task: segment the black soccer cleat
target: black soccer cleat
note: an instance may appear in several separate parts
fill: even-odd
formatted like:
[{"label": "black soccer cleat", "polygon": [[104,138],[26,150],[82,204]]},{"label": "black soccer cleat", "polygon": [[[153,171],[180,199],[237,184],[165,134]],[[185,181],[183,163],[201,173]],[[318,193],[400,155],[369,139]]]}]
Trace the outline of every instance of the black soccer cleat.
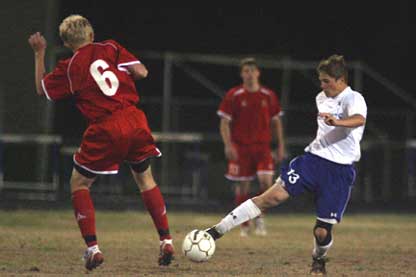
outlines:
[{"label": "black soccer cleat", "polygon": [[320,276],[324,276],[327,274],[325,264],[326,264],[326,260],[323,256],[322,258],[313,258],[313,260],[310,272],[311,275]]},{"label": "black soccer cleat", "polygon": [[210,234],[213,239],[216,240],[222,237],[222,233],[221,235],[215,228],[215,226],[214,226],[210,228],[205,230],[208,234]]}]

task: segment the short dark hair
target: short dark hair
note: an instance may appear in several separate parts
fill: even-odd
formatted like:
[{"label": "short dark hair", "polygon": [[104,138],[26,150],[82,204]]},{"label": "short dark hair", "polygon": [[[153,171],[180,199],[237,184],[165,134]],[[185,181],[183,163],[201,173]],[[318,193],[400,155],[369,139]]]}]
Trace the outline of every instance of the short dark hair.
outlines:
[{"label": "short dark hair", "polygon": [[324,73],[337,80],[342,77],[343,77],[346,83],[348,82],[348,70],[345,59],[342,55],[333,55],[328,58],[321,61],[318,66],[317,69],[318,74],[320,73]]},{"label": "short dark hair", "polygon": [[255,58],[251,57],[246,57],[248,58],[241,59],[240,62],[240,69],[241,69],[245,66],[255,66],[258,70],[259,68],[259,67]]}]

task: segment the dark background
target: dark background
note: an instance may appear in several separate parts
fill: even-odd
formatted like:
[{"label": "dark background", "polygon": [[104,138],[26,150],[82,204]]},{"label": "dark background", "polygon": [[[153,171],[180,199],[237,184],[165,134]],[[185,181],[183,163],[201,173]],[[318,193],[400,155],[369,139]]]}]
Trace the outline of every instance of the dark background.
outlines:
[{"label": "dark background", "polygon": [[254,2],[248,7],[235,4],[226,8],[217,8],[205,4],[190,6],[166,6],[161,3],[154,7],[143,6],[137,2],[123,1],[116,2],[92,1],[62,1],[60,11],[61,19],[72,13],[79,13],[89,18],[95,29],[97,40],[113,38],[130,48],[142,50],[154,50],[161,51],[170,50],[184,52],[241,54],[260,53],[278,56],[288,56],[300,60],[319,60],[334,53],[343,54],[349,60],[362,60],[408,91],[413,91],[414,51],[416,47],[416,28],[413,5],[406,1],[386,1],[391,4],[382,4],[373,1],[347,2],[336,1],[305,3],[305,1],[277,2],[275,7],[257,7]]},{"label": "dark background", "polygon": [[[220,9],[204,3],[187,5],[130,1],[63,1],[47,0],[31,1],[27,0],[15,1],[1,2],[0,17],[0,64],[0,105],[2,120],[0,130],[11,133],[54,133],[79,137],[81,129],[74,132],[69,128],[65,128],[63,121],[72,120],[67,123],[74,127],[82,120],[75,110],[70,110],[67,105],[50,105],[54,111],[65,110],[63,114],[54,114],[54,126],[48,126],[45,113],[45,100],[35,96],[33,81],[33,54],[26,40],[32,32],[40,31],[48,35],[48,53],[56,46],[62,45],[58,35],[58,24],[68,15],[78,13],[88,17],[95,28],[96,40],[115,39],[139,56],[142,51],[166,51],[223,54],[230,55],[267,55],[274,60],[287,56],[294,60],[318,61],[335,53],[344,55],[348,61],[360,60],[409,93],[414,95],[414,50],[416,46],[414,6],[410,1],[398,1],[387,4],[368,2],[313,2],[297,1],[276,3],[275,7],[258,7],[253,3],[249,6],[233,4]],[[411,106],[371,81],[364,80],[364,95],[371,109],[392,110],[415,110]],[[161,96],[162,88],[163,65],[143,58],[143,62],[149,67],[150,77],[136,84],[144,101],[154,95]],[[197,68],[225,90],[240,82],[237,70],[222,74],[215,71],[220,67],[212,68]],[[175,74],[174,95],[201,97],[210,96],[219,101],[212,93],[194,93],[202,88]],[[291,88],[291,103],[305,102],[313,106],[311,100],[320,88],[310,83],[300,85],[301,91]],[[281,88],[281,72],[270,71],[263,78],[265,84],[279,92]],[[160,122],[155,118],[152,128],[160,129]],[[313,72],[309,72],[311,80],[315,78]],[[46,63],[53,66],[52,59]]]},{"label": "dark background", "polygon": [[[318,61],[333,54],[343,54],[348,61],[361,61],[409,93],[414,95],[413,80],[414,49],[416,49],[416,24],[412,14],[412,5],[407,1],[397,1],[394,5],[369,3],[319,2],[319,5],[301,2],[292,2],[276,3],[276,7],[263,7],[235,5],[219,8],[204,4],[196,5],[158,5],[150,6],[128,1],[111,2],[95,1],[61,1],[59,7],[57,24],[70,14],[82,14],[90,20],[95,30],[96,40],[115,39],[140,57],[140,51],[146,51],[192,53],[224,54],[232,56],[241,55],[264,55],[274,60],[284,57],[289,57],[294,60]],[[153,96],[161,96],[163,89],[163,65],[145,58],[141,61],[148,67],[150,73],[148,78],[137,82],[137,87],[142,98],[141,107],[149,116],[149,122],[152,130],[159,131],[161,127],[161,115],[159,106],[152,104],[146,106],[146,101]],[[410,105],[368,78],[364,82],[364,95],[371,112],[415,110]],[[81,116],[69,101],[55,104],[54,132],[67,137],[80,137],[85,127]],[[320,88],[302,78],[293,77],[290,100],[291,104],[308,109],[314,109],[313,99]],[[179,70],[174,73],[173,97],[195,97],[219,102],[221,98],[216,97],[188,78],[180,75]],[[173,131],[217,132],[217,119],[214,106],[209,108],[206,124],[196,124],[190,120],[195,111],[182,111],[191,116],[179,117]],[[197,66],[197,69],[226,90],[240,82],[237,68]],[[371,115],[372,123],[378,128],[384,128],[383,123],[390,119],[390,133],[401,139],[403,127],[393,122],[404,121],[398,117],[388,119]],[[279,93],[281,88],[281,72],[268,71],[263,74],[262,82]],[[291,135],[311,134],[315,132],[315,124],[297,133],[289,130]],[[311,70],[309,80],[316,80],[315,74]],[[56,26],[56,44],[60,44]]]}]

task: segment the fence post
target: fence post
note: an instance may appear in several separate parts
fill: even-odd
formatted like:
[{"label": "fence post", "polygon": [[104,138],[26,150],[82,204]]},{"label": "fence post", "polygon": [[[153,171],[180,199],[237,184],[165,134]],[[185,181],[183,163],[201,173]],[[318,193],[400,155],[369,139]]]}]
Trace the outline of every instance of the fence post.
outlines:
[{"label": "fence post", "polygon": [[355,90],[361,93],[363,93],[363,76],[364,78],[362,67],[362,63],[360,62],[356,62],[354,68],[353,74],[354,78],[354,84],[353,82],[354,88]]},{"label": "fence post", "polygon": [[372,187],[373,183],[373,179],[371,167],[371,162],[370,157],[371,159],[370,151],[372,151],[373,145],[372,143],[368,143],[370,144],[363,145],[363,150],[365,149],[368,154],[363,160],[364,162],[364,166],[362,171],[361,174],[363,174],[363,186],[361,190],[362,192],[362,199],[363,199],[365,203],[371,203],[373,200],[373,189]]},{"label": "fence post", "polygon": [[[290,59],[286,57],[283,61],[282,84],[281,82],[281,93],[280,97],[282,109],[285,113],[289,105],[290,86],[291,74],[290,63],[291,63]],[[286,130],[286,127],[287,121],[285,116],[283,116],[282,121],[284,130]]]},{"label": "fence post", "polygon": [[[162,133],[166,133],[170,131],[171,127],[171,109],[172,87],[172,75],[173,57],[171,53],[167,52],[164,56],[163,86],[163,96],[162,119]],[[161,147],[162,153],[164,153],[161,163],[162,168],[161,171],[161,183],[163,187],[168,188],[169,180],[169,153],[169,147],[168,142],[162,142]]]},{"label": "fence post", "polygon": [[[59,2],[52,0],[47,0],[44,7],[48,16],[46,16],[44,28],[45,32],[45,36],[47,40],[51,43],[55,44],[55,32],[56,34],[55,26],[57,26],[58,16]],[[38,162],[36,167],[37,175],[41,184],[49,182],[46,177],[48,169],[51,165],[48,158],[48,151],[49,145],[45,145],[41,144],[37,150],[38,156]],[[42,131],[43,134],[50,134],[53,128],[53,117],[54,113],[53,109],[53,105],[51,101],[45,101],[45,106],[43,110],[40,114],[41,118],[39,119],[43,130]],[[54,67],[56,62],[56,55],[55,50],[52,46],[48,52],[47,50],[46,57],[46,68],[47,72],[51,72]]]},{"label": "fence post", "polygon": [[381,194],[382,194],[382,200],[385,201],[389,201],[391,197],[391,192],[390,188],[391,184],[391,169],[392,169],[391,165],[392,151],[391,146],[389,141],[384,141],[386,142],[383,142],[384,153],[383,172],[383,182]]}]

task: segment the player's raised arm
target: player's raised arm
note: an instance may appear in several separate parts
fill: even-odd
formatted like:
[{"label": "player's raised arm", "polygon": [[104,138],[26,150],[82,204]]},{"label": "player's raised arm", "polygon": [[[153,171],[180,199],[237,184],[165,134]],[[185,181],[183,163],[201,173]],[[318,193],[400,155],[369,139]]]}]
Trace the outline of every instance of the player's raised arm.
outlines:
[{"label": "player's raised arm", "polygon": [[127,66],[127,68],[129,72],[133,77],[133,78],[137,80],[142,79],[147,77],[148,73],[148,71],[146,67],[141,63],[137,63]]},{"label": "player's raised arm", "polygon": [[40,33],[41,32],[37,32],[30,36],[28,40],[29,43],[34,52],[35,62],[35,80],[36,90],[38,95],[44,95],[44,92],[42,87],[41,82],[45,74],[45,65],[44,60],[45,56],[45,52],[47,45],[47,43],[45,39]]}]

